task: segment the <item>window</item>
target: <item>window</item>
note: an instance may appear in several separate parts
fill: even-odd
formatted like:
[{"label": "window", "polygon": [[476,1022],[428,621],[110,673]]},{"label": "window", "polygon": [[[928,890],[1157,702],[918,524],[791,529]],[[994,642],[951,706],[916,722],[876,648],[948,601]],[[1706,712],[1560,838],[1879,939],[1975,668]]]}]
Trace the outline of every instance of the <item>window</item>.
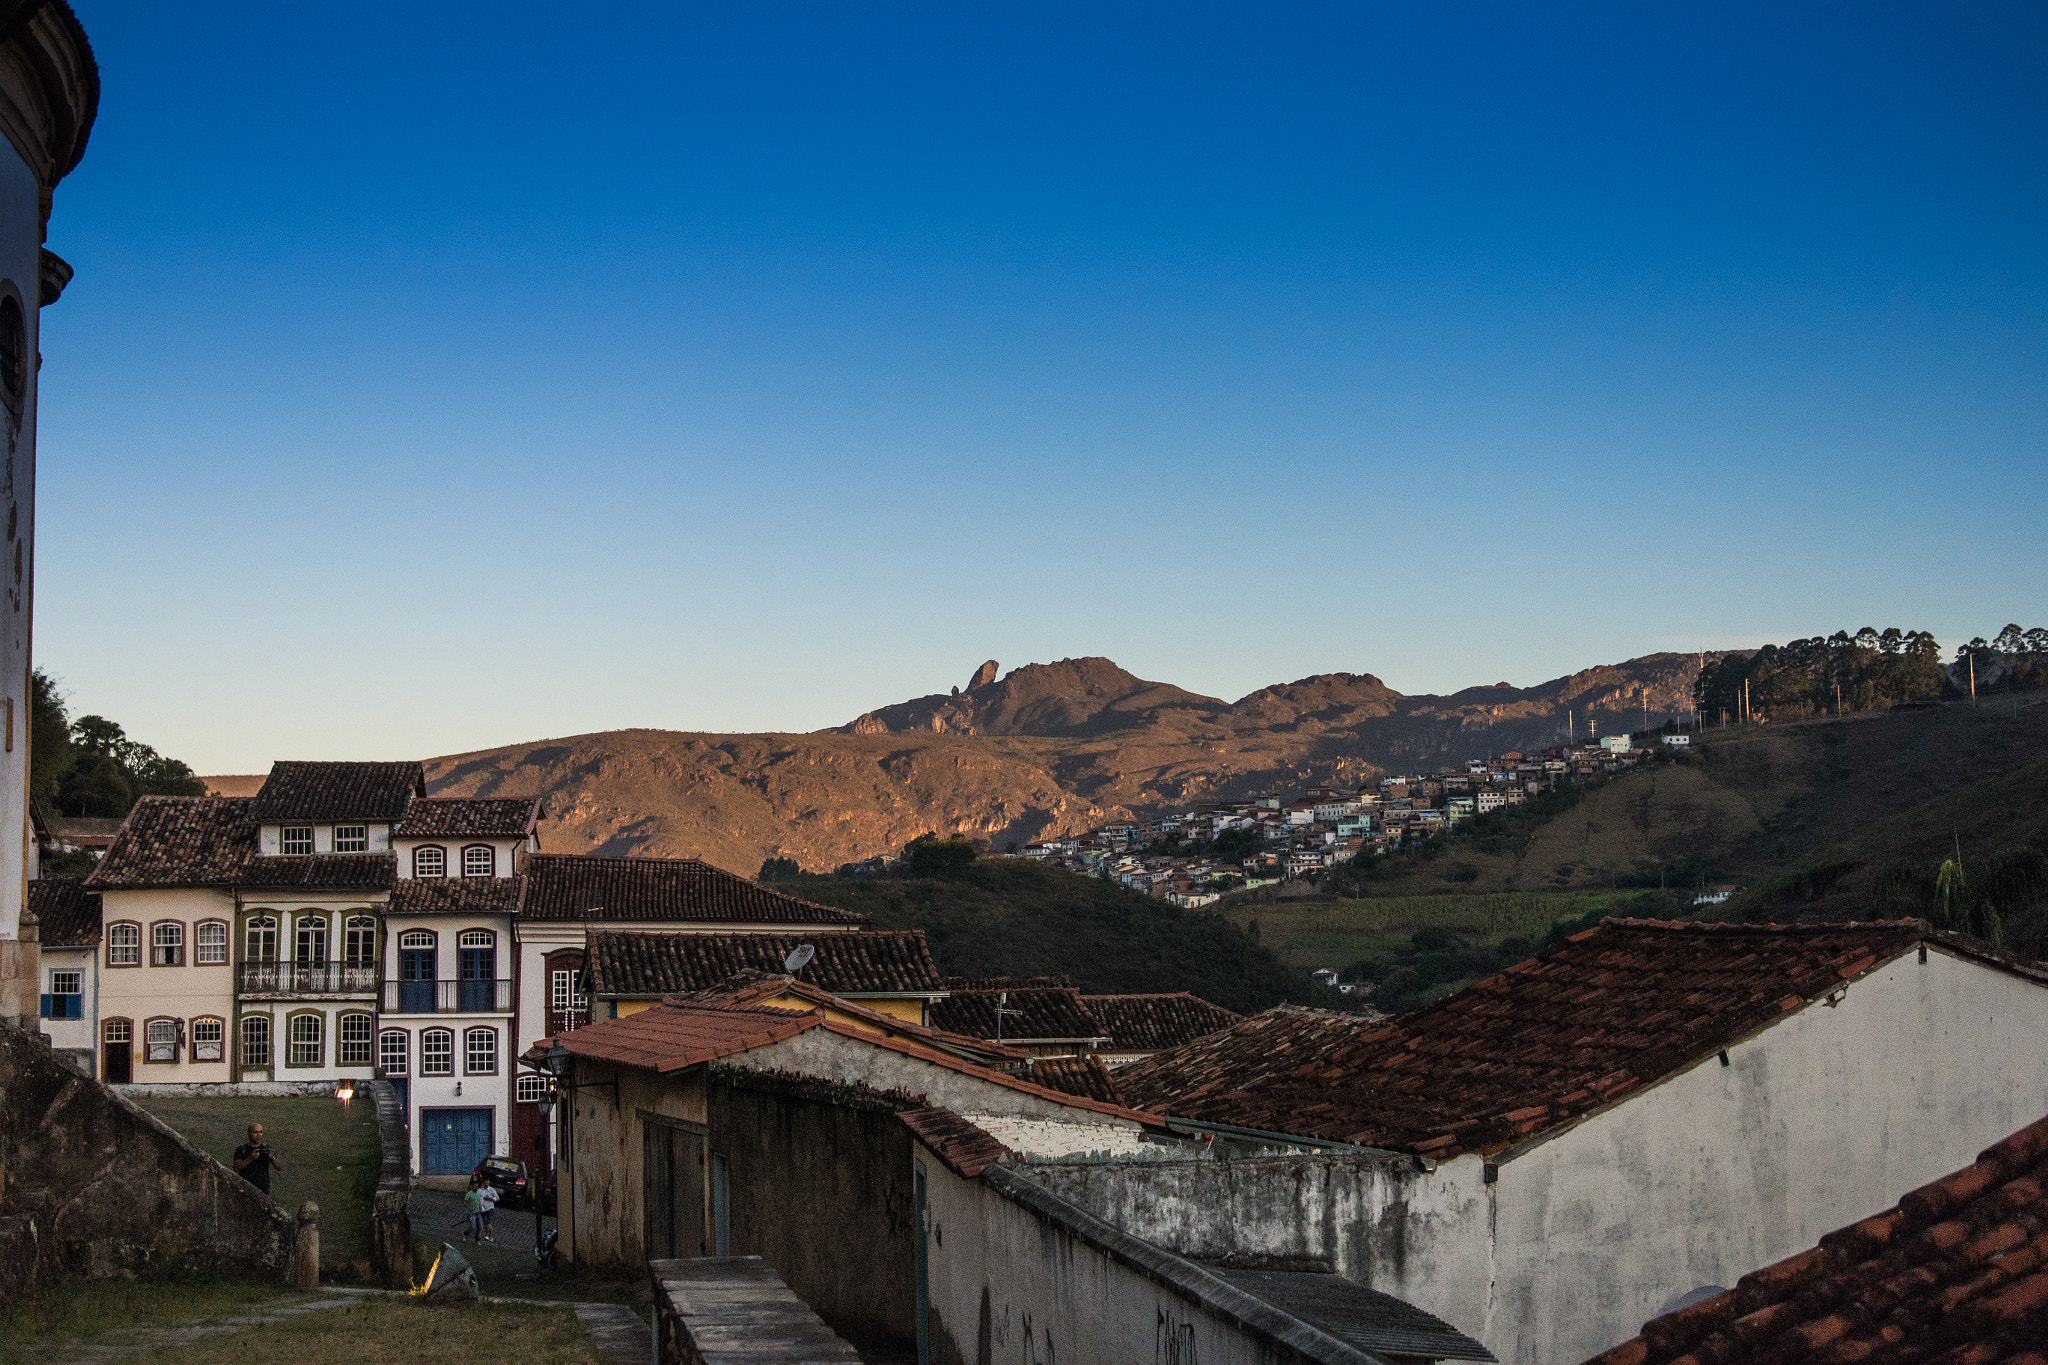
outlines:
[{"label": "window", "polygon": [[140,949],[141,933],[140,926],[134,923],[126,922],[110,925],[108,932],[108,962],[110,966],[136,966],[140,964]]},{"label": "window", "polygon": [[151,961],[152,966],[181,966],[184,960],[184,924],[175,922],[160,922],[152,926],[151,935],[152,944]]},{"label": "window", "polygon": [[321,965],[327,961],[328,921],[325,916],[301,915],[296,918],[295,948],[295,961],[302,965]]},{"label": "window", "polygon": [[495,934],[488,930],[468,930],[461,933],[457,945],[462,949],[493,949],[495,945]]},{"label": "window", "polygon": [[538,1102],[547,1092],[547,1077],[528,1073],[519,1075],[516,1079],[516,1101],[524,1103]]},{"label": "window", "polygon": [[59,995],[81,995],[82,972],[78,970],[52,970],[50,975],[51,993]]},{"label": "window", "polygon": [[345,923],[345,963],[352,967],[371,967],[375,965],[377,952],[376,941],[376,920],[370,916],[350,916]]},{"label": "window", "polygon": [[551,1009],[558,1013],[583,1010],[587,1008],[587,997],[581,989],[580,972],[573,970],[557,970],[552,973],[551,986]]},{"label": "window", "polygon": [[495,1075],[497,1071],[497,1031],[493,1028],[472,1028],[465,1032],[465,1072],[469,1075]]},{"label": "window", "polygon": [[278,939],[279,929],[277,917],[270,915],[256,915],[248,919],[246,927],[246,960],[253,962],[276,962],[278,955]]},{"label": "window", "polygon": [[281,852],[288,856],[303,856],[312,854],[314,850],[313,831],[310,826],[285,826],[281,833]]},{"label": "window", "polygon": [[334,835],[334,853],[363,853],[368,851],[368,831],[366,826],[358,825],[335,826]]},{"label": "window", "polygon": [[453,1033],[444,1029],[432,1029],[422,1033],[420,1075],[425,1076],[448,1076],[453,1074]]},{"label": "window", "polygon": [[203,921],[196,926],[194,962],[199,965],[215,965],[228,963],[228,925],[222,921]]},{"label": "window", "polygon": [[240,1027],[242,1058],[242,1066],[249,1068],[268,1068],[271,1064],[271,1019],[266,1015],[249,1015],[242,1018]]},{"label": "window", "polygon": [[380,1065],[387,1076],[400,1077],[408,1074],[409,1047],[408,1036],[404,1030],[385,1030],[380,1037],[379,1046]]},{"label": "window", "polygon": [[339,1039],[338,1064],[342,1066],[368,1066],[372,1064],[372,1017],[361,1012],[341,1015],[339,1022]]},{"label": "window", "polygon": [[446,875],[446,854],[443,848],[431,846],[415,848],[413,855],[414,867],[414,876],[420,878],[438,878]]},{"label": "window", "polygon": [[49,990],[41,1000],[40,1018],[48,1019],[79,1019],[83,1017],[82,1000],[82,971],[73,969],[52,969],[49,974]]},{"label": "window", "polygon": [[308,1013],[291,1016],[288,1022],[288,1040],[287,1065],[295,1067],[316,1067],[322,1065],[324,1060],[323,1015]]},{"label": "window", "polygon": [[147,1021],[145,1027],[145,1059],[152,1063],[176,1063],[179,1038],[179,1020],[159,1018]]},{"label": "window", "polygon": [[112,1019],[105,1022],[104,1029],[104,1040],[110,1044],[126,1044],[132,1041],[131,1023],[125,1019]]},{"label": "window", "polygon": [[495,849],[490,846],[473,845],[463,849],[463,876],[468,877],[491,877],[495,875]]},{"label": "window", "polygon": [[224,1027],[222,1019],[210,1017],[194,1018],[191,1024],[192,1058],[193,1062],[219,1062],[224,1060]]}]

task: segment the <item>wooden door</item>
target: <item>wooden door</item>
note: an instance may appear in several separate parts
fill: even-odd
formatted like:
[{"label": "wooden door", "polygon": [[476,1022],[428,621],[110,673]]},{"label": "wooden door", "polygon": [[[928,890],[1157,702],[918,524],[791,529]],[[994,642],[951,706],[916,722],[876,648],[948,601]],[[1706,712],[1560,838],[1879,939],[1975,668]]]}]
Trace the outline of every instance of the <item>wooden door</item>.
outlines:
[{"label": "wooden door", "polygon": [[705,1255],[705,1144],[703,1134],[652,1120],[643,1120],[644,1236],[649,1260]]}]

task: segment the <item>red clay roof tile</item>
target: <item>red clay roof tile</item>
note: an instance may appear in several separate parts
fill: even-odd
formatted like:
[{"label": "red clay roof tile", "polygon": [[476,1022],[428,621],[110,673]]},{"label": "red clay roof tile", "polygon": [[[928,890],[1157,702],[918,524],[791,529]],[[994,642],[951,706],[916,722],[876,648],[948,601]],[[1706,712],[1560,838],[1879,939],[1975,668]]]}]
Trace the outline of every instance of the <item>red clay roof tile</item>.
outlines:
[{"label": "red clay roof tile", "polygon": [[525,918],[537,920],[795,924],[854,927],[871,923],[869,916],[805,901],[762,886],[697,859],[583,856],[535,854],[527,857],[524,868],[528,884],[522,913]]}]

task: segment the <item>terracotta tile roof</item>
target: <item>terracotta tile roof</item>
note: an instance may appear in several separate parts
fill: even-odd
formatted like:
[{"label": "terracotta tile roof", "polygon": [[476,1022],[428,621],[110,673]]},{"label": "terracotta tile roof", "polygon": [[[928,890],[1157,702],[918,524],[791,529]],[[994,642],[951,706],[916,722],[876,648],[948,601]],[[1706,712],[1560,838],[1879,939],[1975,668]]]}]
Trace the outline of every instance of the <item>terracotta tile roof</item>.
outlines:
[{"label": "terracotta tile roof", "polygon": [[980,977],[954,976],[945,979],[946,989],[957,991],[1008,990],[1047,987],[1064,988],[1072,986],[1071,980],[1061,976],[1035,976],[1025,977],[1003,976]]},{"label": "terracotta tile roof", "polygon": [[39,921],[39,941],[45,947],[97,945],[101,934],[102,896],[86,889],[82,878],[44,878],[28,883],[28,907]]},{"label": "terracotta tile roof", "polygon": [[982,1170],[1007,1154],[1007,1149],[996,1139],[963,1117],[940,1106],[901,1111],[897,1117],[915,1137],[957,1175],[967,1179],[979,1178]]},{"label": "terracotta tile roof", "polygon": [[677,1070],[793,1037],[823,1023],[821,1014],[772,1008],[701,1004],[684,1007],[665,1005],[556,1035],[556,1042],[574,1056],[663,1072]]},{"label": "terracotta tile roof", "polygon": [[1448,1360],[1495,1361],[1484,1345],[1431,1314],[1404,1301],[1332,1273],[1255,1269],[1210,1265],[1205,1267],[1219,1278],[1360,1351],[1386,1359],[1435,1361]]},{"label": "terracotta tile roof", "polygon": [[396,881],[395,857],[389,854],[318,854],[307,856],[259,856],[250,858],[243,866],[239,879],[239,885],[261,888],[324,887],[382,890],[392,887]]},{"label": "terracotta tile roof", "polygon": [[394,838],[520,838],[531,834],[543,812],[540,797],[521,799],[426,798],[415,800],[391,833]]},{"label": "terracotta tile roof", "polygon": [[256,825],[249,814],[253,798],[224,798],[145,796],[134,806],[114,844],[86,880],[91,889],[137,888],[179,886],[227,886],[237,884],[244,864],[256,855]]},{"label": "terracotta tile roof", "polygon": [[439,915],[517,915],[525,885],[524,877],[502,878],[401,878],[393,881],[387,905],[388,914]]},{"label": "terracotta tile roof", "polygon": [[934,993],[944,990],[921,931],[854,931],[807,935],[757,933],[662,934],[640,933],[591,933],[585,961],[591,995],[606,998],[679,994],[706,989],[747,970],[780,974],[787,955],[800,944],[811,943],[816,954],[800,975],[804,981],[834,995],[895,992]]},{"label": "terracotta tile roof", "polygon": [[1646,1323],[1641,1335],[1594,1358],[1598,1365],[1652,1365],[1683,1361],[2043,1362],[2048,1340],[2048,1119],[2042,1119],[1981,1153],[1975,1164],[1905,1196],[1893,1209],[1823,1237],[1817,1247],[1742,1277],[1734,1289]]},{"label": "terracotta tile roof", "polygon": [[1437,1003],[1391,1021],[1284,1007],[1119,1070],[1116,1081],[1128,1104],[1176,1116],[1446,1158],[1467,1150],[1494,1151],[1618,1098],[1712,1053],[1930,938],[1922,921],[1789,927],[1612,920]]},{"label": "terracotta tile roof", "polygon": [[1082,1057],[1037,1059],[1023,1077],[1037,1084],[1066,1093],[1114,1104],[1124,1103],[1110,1073],[1098,1057]]},{"label": "terracotta tile roof", "polygon": [[1241,1022],[1244,1017],[1186,992],[1167,994],[1083,995],[1082,1004],[1110,1037],[1109,1049],[1119,1051],[1158,1050],[1173,1048]]},{"label": "terracotta tile roof", "polygon": [[[1082,1040],[1105,1037],[1107,1031],[1082,1004],[1076,987],[1038,987],[1009,988],[1005,993],[993,990],[955,991],[952,995],[932,1003],[931,1018],[935,1026],[959,1033],[985,1039]],[[1002,994],[1008,994],[999,1031],[997,1025],[998,1001]]]},{"label": "terracotta tile roof", "polygon": [[663,997],[663,1003],[673,1005],[755,1006],[779,996],[790,996],[866,1021],[887,1036],[911,1039],[976,1064],[1022,1076],[1032,1056],[1026,1051],[906,1021],[829,992],[813,984],[794,980],[782,972],[745,968],[725,980],[698,991]]},{"label": "terracotta tile roof", "polygon": [[534,854],[524,864],[528,885],[523,913],[526,918],[544,920],[654,921],[865,926],[871,917],[812,903],[759,885],[696,859],[628,858]]},{"label": "terracotta tile roof", "polygon": [[419,762],[362,762],[282,761],[275,763],[255,799],[251,817],[260,825],[293,821],[358,820],[388,822],[404,817],[411,801],[426,794],[423,767]]}]

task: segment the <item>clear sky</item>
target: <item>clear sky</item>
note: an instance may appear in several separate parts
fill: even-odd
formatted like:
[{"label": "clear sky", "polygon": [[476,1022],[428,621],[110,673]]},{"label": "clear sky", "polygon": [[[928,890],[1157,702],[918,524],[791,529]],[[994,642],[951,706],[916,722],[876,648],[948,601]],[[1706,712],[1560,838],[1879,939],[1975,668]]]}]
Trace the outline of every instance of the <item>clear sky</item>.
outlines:
[{"label": "clear sky", "polygon": [[76,4],[102,63],[105,97],[86,162],[59,190],[49,242],[79,273],[44,319],[36,652],[74,699],[204,772],[260,771],[274,757],[415,757],[613,727],[806,730],[965,681],[973,667],[1104,653],[1137,673],[1225,697],[1324,670],[1371,671],[1405,692],[1543,679],[1627,656],[1893,624],[1957,640],[2048,618],[2048,7],[1963,5],[605,5]]}]

